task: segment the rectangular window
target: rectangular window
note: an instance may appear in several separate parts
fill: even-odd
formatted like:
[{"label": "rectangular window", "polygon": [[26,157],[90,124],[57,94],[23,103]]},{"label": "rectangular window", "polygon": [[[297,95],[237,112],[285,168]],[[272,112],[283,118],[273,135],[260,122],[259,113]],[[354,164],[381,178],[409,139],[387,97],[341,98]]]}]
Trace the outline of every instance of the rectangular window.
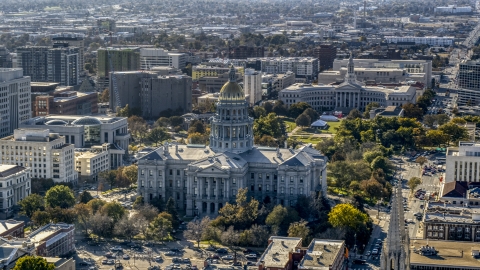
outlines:
[{"label": "rectangular window", "polygon": [[232,184],[236,184],[236,178],[232,178]]},{"label": "rectangular window", "polygon": [[141,180],[141,187],[144,187],[144,180]]},{"label": "rectangular window", "polygon": [[254,173],[251,173],[251,179],[254,179]]},{"label": "rectangular window", "polygon": [[282,194],[286,193],[285,192],[285,188],[283,187],[281,187],[280,192]]},{"label": "rectangular window", "polygon": [[293,195],[294,194],[294,190],[293,192],[294,188],[292,187],[290,187],[290,195]]},{"label": "rectangular window", "polygon": [[169,175],[173,175],[173,170],[171,168],[169,171]]},{"label": "rectangular window", "polygon": [[141,175],[144,175],[145,171],[143,168],[141,171]]},{"label": "rectangular window", "polygon": [[149,176],[153,176],[153,170],[149,170]]},{"label": "rectangular window", "polygon": [[266,175],[266,179],[269,180],[270,178],[270,174],[268,172]]},{"label": "rectangular window", "polygon": [[270,190],[270,185],[268,184],[266,184],[266,192],[269,192]]},{"label": "rectangular window", "polygon": [[290,176],[290,183],[293,183],[293,176]]},{"label": "rectangular window", "polygon": [[303,183],[303,177],[300,177],[300,183]]},{"label": "rectangular window", "polygon": [[259,173],[258,176],[259,179],[262,179],[262,173]]},{"label": "rectangular window", "polygon": [[158,176],[162,176],[162,171],[160,169],[158,172]]},{"label": "rectangular window", "polygon": [[158,187],[161,188],[162,186],[162,181],[158,181]]},{"label": "rectangular window", "polygon": [[177,170],[177,175],[180,175],[180,170]]},{"label": "rectangular window", "polygon": [[176,180],[176,186],[179,187],[180,187],[180,181],[178,180]]},{"label": "rectangular window", "polygon": [[258,191],[262,191],[262,184],[259,184],[258,187]]}]

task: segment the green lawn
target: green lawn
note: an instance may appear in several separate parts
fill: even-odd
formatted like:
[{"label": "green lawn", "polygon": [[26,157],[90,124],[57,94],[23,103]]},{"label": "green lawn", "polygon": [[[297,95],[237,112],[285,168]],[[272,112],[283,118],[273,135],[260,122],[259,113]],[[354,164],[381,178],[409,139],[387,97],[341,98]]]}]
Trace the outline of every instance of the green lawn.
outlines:
[{"label": "green lawn", "polygon": [[295,130],[296,125],[294,119],[290,118],[282,118],[285,125],[286,129],[287,132],[291,132],[294,128]]},{"label": "green lawn", "polygon": [[341,122],[342,121],[337,121],[339,122],[328,122],[329,127],[326,131],[325,133],[336,134],[337,130],[335,129],[338,128],[340,126]]}]

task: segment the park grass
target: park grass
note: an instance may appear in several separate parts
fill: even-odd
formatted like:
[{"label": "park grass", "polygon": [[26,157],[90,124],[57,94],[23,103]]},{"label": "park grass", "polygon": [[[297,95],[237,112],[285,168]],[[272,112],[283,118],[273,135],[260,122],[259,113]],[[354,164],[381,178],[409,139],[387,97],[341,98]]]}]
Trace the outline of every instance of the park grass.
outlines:
[{"label": "park grass", "polygon": [[296,124],[294,120],[295,119],[289,118],[285,118],[287,117],[283,118],[282,119],[285,125],[286,129],[287,132],[291,132],[292,131],[296,128]]},{"label": "park grass", "polygon": [[337,132],[337,128],[341,125],[341,121],[337,121],[339,122],[328,122],[329,127],[326,131],[325,133],[336,134]]}]

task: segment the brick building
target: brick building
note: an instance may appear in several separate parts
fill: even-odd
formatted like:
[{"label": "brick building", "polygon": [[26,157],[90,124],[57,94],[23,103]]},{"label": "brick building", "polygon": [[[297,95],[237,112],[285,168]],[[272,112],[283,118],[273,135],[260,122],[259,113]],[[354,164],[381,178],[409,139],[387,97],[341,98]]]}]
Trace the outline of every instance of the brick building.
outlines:
[{"label": "brick building", "polygon": [[320,63],[320,70],[327,70],[333,67],[333,63],[336,57],[337,51],[336,47],[334,45],[330,44],[323,44],[318,47],[314,49],[314,57],[319,59]]},{"label": "brick building", "polygon": [[57,91],[35,96],[33,107],[32,116],[42,116],[54,114],[73,115],[89,115],[98,112],[98,94],[95,92],[82,92],[72,91],[72,87],[66,87],[55,90]]},{"label": "brick building", "polygon": [[74,234],[75,228],[73,224],[58,223],[56,224],[50,223],[40,228],[33,232],[29,235],[28,239],[35,243],[36,251],[36,256],[49,257],[54,257],[64,255],[75,250],[74,238]]},{"label": "brick building", "polygon": [[0,223],[0,237],[8,238],[9,237],[20,238],[24,237],[24,228],[25,224],[23,221],[19,221],[11,219],[7,219],[9,220],[1,220]]}]

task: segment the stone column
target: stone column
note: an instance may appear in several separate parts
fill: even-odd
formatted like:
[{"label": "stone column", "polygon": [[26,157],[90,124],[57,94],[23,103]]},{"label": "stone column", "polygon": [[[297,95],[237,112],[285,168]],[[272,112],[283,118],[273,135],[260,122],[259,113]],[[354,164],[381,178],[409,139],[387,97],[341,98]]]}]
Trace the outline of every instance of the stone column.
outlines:
[{"label": "stone column", "polygon": [[199,200],[203,200],[203,195],[204,185],[204,181],[205,181],[204,177],[198,177],[199,185],[198,195],[197,196],[201,199]]},{"label": "stone column", "polygon": [[215,197],[216,195],[215,199],[218,201],[220,193],[220,187],[219,189],[220,183],[220,182],[222,178],[217,178],[216,180],[215,193],[216,191]]},{"label": "stone column", "polygon": [[225,188],[226,190],[224,194],[225,198],[225,201],[228,201],[229,200],[230,188],[230,184],[231,178],[227,178],[226,180],[226,184]]}]

